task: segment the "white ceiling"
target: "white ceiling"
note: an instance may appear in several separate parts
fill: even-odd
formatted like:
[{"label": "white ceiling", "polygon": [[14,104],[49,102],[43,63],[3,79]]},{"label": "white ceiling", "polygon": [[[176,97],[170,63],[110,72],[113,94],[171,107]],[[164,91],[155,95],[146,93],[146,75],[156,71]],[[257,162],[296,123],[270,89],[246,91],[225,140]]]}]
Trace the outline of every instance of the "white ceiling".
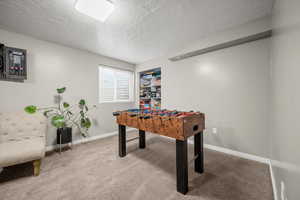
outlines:
[{"label": "white ceiling", "polygon": [[75,0],[0,0],[0,26],[17,32],[33,36],[38,38],[89,51],[133,63],[139,63],[164,55],[173,49],[192,43],[199,39],[212,33],[245,23],[268,15],[270,14],[273,0],[112,0],[117,8],[104,24],[77,12],[74,8]]}]

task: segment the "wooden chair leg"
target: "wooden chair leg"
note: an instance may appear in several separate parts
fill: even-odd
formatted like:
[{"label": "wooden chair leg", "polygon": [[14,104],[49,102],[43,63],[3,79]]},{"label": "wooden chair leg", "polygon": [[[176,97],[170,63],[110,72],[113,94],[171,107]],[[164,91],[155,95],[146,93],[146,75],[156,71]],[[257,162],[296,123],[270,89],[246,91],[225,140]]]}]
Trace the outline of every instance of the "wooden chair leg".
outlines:
[{"label": "wooden chair leg", "polygon": [[34,172],[34,176],[38,176],[40,173],[41,160],[36,160],[34,161],[33,162]]}]

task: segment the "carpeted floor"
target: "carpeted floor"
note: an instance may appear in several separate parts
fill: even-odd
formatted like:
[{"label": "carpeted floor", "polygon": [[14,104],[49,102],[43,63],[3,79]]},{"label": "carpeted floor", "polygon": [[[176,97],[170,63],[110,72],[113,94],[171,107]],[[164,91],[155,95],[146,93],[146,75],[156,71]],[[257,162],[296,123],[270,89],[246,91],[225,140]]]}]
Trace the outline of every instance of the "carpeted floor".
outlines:
[{"label": "carpeted floor", "polygon": [[[92,199],[103,200],[173,200],[181,199],[198,200],[272,200],[273,196],[268,166],[263,164],[205,149],[205,172],[202,176],[194,172],[192,163],[189,169],[189,191],[186,196],[176,192],[175,143],[165,138],[147,134],[147,147],[143,150],[138,149],[137,141],[128,144],[128,155],[124,158],[118,158],[118,137],[112,137],[84,144],[78,145],[71,150],[66,151],[61,154],[53,153],[43,159],[41,175],[37,177],[32,176],[32,167],[31,163],[5,168],[0,175],[0,200],[88,200]],[[189,157],[193,156],[193,147],[189,144]],[[135,137],[132,133],[128,137]]]}]

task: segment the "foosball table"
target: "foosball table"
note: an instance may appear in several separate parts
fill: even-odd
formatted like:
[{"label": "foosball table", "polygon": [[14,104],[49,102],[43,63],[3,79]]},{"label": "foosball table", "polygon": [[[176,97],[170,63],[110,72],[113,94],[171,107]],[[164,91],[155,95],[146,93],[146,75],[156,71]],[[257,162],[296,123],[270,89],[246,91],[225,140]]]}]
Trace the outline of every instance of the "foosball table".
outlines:
[{"label": "foosball table", "polygon": [[177,183],[177,191],[185,195],[188,191],[188,147],[187,140],[190,136],[194,136],[194,159],[195,172],[200,173],[204,173],[204,163],[203,140],[203,131],[205,128],[205,115],[200,112],[185,112],[173,110],[149,110],[131,109],[123,111],[118,111],[113,113],[119,126],[119,157],[126,157],[126,142],[130,141],[126,139],[126,126],[139,129],[139,137],[133,139],[139,139],[139,148],[144,149],[146,146],[146,137],[145,132],[149,132],[154,133],[176,139],[176,161]]}]

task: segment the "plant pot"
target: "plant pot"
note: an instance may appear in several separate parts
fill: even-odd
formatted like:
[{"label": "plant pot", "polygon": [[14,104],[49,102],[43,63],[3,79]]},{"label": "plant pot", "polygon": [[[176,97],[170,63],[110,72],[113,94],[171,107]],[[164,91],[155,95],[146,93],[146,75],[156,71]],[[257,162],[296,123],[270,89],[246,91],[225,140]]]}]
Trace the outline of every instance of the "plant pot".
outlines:
[{"label": "plant pot", "polygon": [[66,128],[58,128],[57,131],[57,144],[64,144],[71,143],[72,141],[72,128],[68,127],[64,127]]}]

